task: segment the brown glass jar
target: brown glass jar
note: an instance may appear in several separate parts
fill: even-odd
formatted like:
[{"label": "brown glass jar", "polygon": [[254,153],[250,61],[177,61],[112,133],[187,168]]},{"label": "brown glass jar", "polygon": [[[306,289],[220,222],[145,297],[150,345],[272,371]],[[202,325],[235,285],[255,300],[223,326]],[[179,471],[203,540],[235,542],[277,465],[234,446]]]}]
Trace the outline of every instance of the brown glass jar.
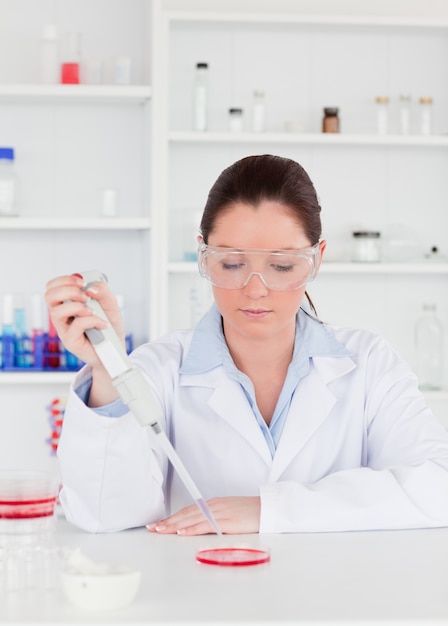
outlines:
[{"label": "brown glass jar", "polygon": [[323,109],[324,115],[322,125],[322,133],[339,133],[340,129],[339,120],[339,109],[335,107],[327,107]]}]

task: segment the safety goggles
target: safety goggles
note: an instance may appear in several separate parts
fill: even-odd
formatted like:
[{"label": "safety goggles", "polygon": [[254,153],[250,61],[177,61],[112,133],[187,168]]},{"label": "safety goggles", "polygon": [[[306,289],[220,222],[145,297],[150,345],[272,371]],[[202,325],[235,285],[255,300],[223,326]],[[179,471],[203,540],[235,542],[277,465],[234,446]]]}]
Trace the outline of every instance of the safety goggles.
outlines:
[{"label": "safety goggles", "polygon": [[318,270],[320,258],[320,248],[318,243],[311,247],[297,250],[279,251],[264,249],[241,249],[209,246],[200,242],[198,252],[198,262],[200,275],[205,278],[214,286],[226,289],[241,289],[247,285],[252,276],[257,275],[267,288],[276,291],[286,291],[299,289],[314,279]]}]

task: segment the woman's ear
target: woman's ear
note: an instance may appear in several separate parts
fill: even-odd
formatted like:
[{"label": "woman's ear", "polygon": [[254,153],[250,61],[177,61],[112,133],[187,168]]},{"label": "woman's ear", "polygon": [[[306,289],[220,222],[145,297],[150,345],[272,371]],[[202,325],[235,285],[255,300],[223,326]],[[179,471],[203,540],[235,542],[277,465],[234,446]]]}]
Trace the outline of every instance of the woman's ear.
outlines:
[{"label": "woman's ear", "polygon": [[327,243],[325,240],[321,240],[319,243],[319,247],[320,257],[319,266],[320,268],[320,263],[321,265],[323,255],[326,248]]}]

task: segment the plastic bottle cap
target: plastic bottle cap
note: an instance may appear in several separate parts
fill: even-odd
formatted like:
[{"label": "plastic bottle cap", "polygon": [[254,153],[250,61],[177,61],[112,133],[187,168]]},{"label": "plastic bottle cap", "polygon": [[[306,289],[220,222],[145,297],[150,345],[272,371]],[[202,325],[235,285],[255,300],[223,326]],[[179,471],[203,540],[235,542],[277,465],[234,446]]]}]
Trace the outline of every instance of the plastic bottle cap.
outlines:
[{"label": "plastic bottle cap", "polygon": [[14,160],[14,149],[12,148],[0,148],[0,159],[5,159]]}]

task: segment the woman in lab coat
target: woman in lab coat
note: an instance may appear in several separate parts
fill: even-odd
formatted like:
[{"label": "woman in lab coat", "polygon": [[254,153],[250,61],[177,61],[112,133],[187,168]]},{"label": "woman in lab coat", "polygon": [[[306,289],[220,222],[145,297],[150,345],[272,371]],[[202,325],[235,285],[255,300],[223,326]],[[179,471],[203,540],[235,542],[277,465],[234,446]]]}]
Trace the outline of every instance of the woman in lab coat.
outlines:
[{"label": "woman in lab coat", "polygon": [[[214,305],[193,330],[180,330],[136,349],[131,361],[145,372],[163,416],[160,421],[224,533],[335,531],[448,526],[448,434],[426,406],[414,374],[384,339],[366,331],[332,327],[318,320],[305,292],[307,283],[315,278],[326,246],[321,237],[320,207],[313,184],[301,166],[290,159],[268,155],[243,158],[222,172],[210,192],[202,217],[199,250],[200,274],[213,285]],[[158,448],[150,429],[143,429],[121,401],[83,331],[107,326],[85,304],[88,297],[99,300],[121,339],[126,334],[115,298],[106,283],[97,283],[85,293],[83,280],[75,275],[55,278],[48,283],[46,297],[54,323],[66,348],[88,364],[76,378],[67,404],[59,450],[63,487],[60,498],[68,520],[89,531],[113,531],[146,524],[151,532],[187,535],[209,533],[211,528]]]}]

